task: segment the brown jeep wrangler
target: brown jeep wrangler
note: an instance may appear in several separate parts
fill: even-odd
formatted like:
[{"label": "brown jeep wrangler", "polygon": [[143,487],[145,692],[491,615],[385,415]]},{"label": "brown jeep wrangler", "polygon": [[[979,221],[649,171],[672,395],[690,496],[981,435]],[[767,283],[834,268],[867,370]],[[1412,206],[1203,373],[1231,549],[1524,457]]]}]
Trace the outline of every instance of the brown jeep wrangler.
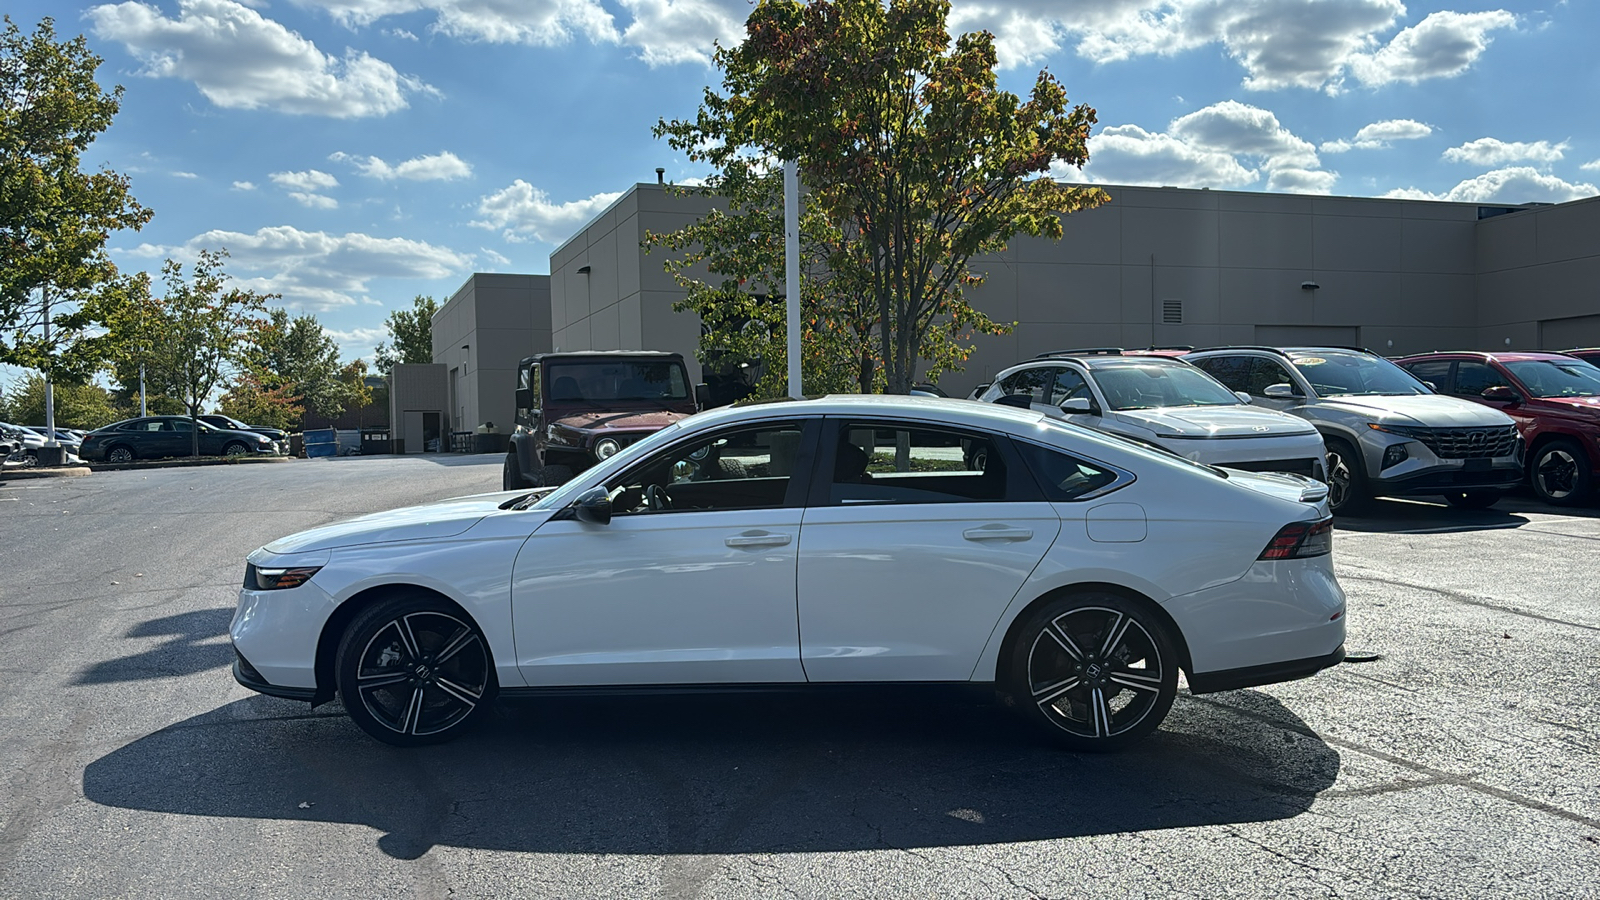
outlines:
[{"label": "brown jeep wrangler", "polygon": [[503,469],[503,488],[508,490],[557,485],[635,442],[699,410],[681,353],[653,351],[583,351],[540,354],[523,359],[519,365],[515,428]]}]

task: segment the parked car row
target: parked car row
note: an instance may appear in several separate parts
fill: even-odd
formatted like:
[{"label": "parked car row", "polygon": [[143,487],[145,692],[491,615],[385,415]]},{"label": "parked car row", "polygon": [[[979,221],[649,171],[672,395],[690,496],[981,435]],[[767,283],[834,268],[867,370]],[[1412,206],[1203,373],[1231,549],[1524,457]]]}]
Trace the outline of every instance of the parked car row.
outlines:
[{"label": "parked car row", "polygon": [[1589,500],[1600,472],[1600,370],[1582,357],[1600,360],[1600,351],[1489,353],[1468,352],[1430,353],[1389,360],[1361,348],[1245,346],[1210,348],[1090,348],[1049,353],[1010,368],[972,394],[971,399],[1035,409],[1081,425],[1161,447],[1197,462],[1237,469],[1295,472],[1327,482],[1333,511],[1351,513],[1376,496],[1438,495],[1457,507],[1485,508],[1525,480],[1543,500],[1561,505]]},{"label": "parked car row", "polygon": [[218,456],[273,455],[284,453],[284,443],[258,431],[217,427],[202,417],[198,423],[186,416],[148,416],[121,421],[90,432],[83,440],[79,454],[84,460],[125,463],[137,460],[190,455],[198,445],[199,455]]}]

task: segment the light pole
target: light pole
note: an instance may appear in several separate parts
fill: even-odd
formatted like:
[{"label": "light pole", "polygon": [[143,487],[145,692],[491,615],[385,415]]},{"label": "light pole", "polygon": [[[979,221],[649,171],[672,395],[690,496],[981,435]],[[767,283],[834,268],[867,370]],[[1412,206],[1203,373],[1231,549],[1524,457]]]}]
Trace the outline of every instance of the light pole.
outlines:
[{"label": "light pole", "polygon": [[802,396],[799,261],[799,207],[798,166],[796,160],[784,161],[784,197],[786,318],[787,326],[787,375],[789,396],[797,399]]}]

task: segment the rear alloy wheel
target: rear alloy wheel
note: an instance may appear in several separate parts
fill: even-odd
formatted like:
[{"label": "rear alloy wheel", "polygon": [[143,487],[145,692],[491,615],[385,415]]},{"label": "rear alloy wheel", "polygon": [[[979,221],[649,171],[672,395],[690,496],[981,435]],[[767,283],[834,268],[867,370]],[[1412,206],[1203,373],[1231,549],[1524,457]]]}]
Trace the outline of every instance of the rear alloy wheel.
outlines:
[{"label": "rear alloy wheel", "polygon": [[1567,440],[1555,440],[1542,446],[1529,464],[1529,482],[1535,494],[1547,503],[1565,506],[1583,502],[1588,496],[1591,489],[1592,474],[1585,455],[1579,446]]},{"label": "rear alloy wheel", "polygon": [[381,601],[358,616],[345,632],[336,660],[337,686],[347,711],[357,725],[377,740],[397,746],[414,746],[449,741],[468,729],[492,702],[497,687],[488,646],[480,631],[455,608],[434,596],[414,595]]},{"label": "rear alloy wheel", "polygon": [[1342,439],[1328,438],[1326,442],[1326,464],[1329,494],[1328,498],[1331,511],[1335,514],[1351,514],[1360,512],[1370,500],[1362,461],[1354,449]]},{"label": "rear alloy wheel", "polygon": [[236,457],[245,455],[249,452],[249,448],[242,442],[234,441],[225,445],[223,452],[225,456],[232,457]]},{"label": "rear alloy wheel", "polygon": [[1014,703],[1058,742],[1072,750],[1101,751],[1121,749],[1154,731],[1166,716],[1176,696],[1179,657],[1163,622],[1143,605],[1116,594],[1085,591],[1044,604],[1024,625],[1013,647],[1009,683]]},{"label": "rear alloy wheel", "polygon": [[1464,492],[1453,492],[1444,495],[1448,504],[1453,507],[1463,509],[1486,509],[1493,506],[1503,495],[1497,491],[1466,491]]},{"label": "rear alloy wheel", "polygon": [[134,461],[135,457],[133,450],[125,445],[119,445],[112,446],[107,452],[107,461],[111,463],[128,463]]}]

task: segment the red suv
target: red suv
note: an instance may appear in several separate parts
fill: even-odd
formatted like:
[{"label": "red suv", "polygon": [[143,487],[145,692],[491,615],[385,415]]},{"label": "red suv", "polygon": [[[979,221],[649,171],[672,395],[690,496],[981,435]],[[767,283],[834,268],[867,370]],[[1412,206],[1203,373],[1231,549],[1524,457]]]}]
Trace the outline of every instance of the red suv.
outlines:
[{"label": "red suv", "polygon": [[1501,410],[1514,419],[1527,447],[1528,481],[1539,498],[1557,505],[1570,505],[1586,501],[1600,472],[1600,368],[1563,353],[1531,352],[1437,352],[1406,357],[1394,361],[1418,379],[1430,383],[1440,393],[1474,400]]}]

